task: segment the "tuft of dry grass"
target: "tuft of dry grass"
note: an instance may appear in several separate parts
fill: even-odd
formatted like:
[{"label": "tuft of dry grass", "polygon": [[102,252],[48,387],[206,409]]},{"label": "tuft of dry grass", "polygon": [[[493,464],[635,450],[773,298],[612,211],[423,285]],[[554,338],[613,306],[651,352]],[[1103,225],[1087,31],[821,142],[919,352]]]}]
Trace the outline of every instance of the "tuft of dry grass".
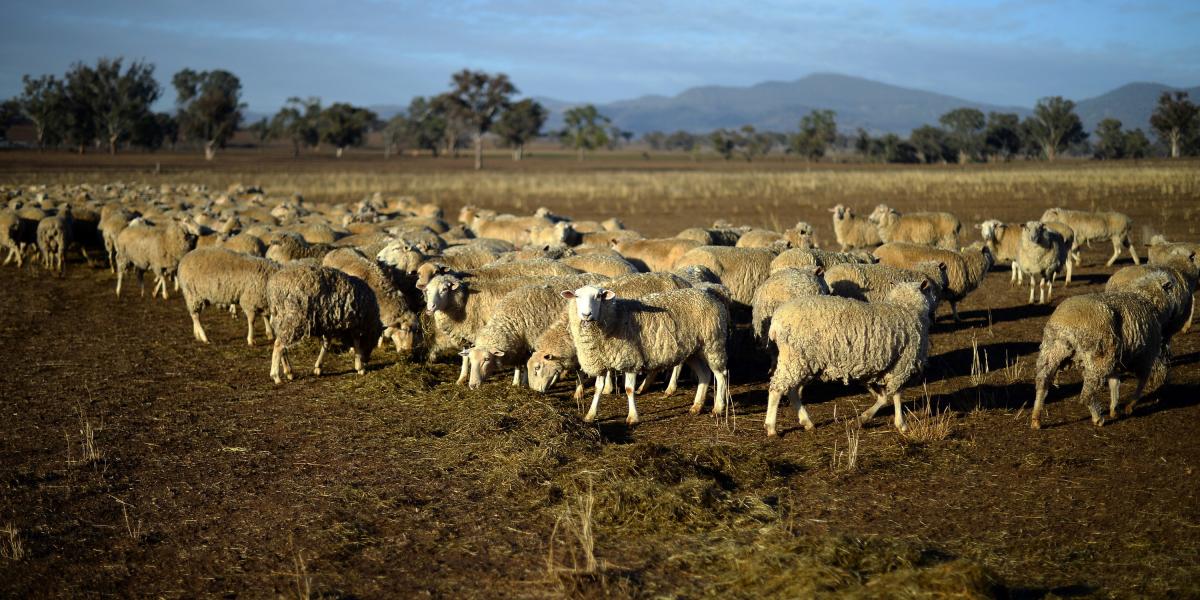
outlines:
[{"label": "tuft of dry grass", "polygon": [[835,406],[834,421],[843,425],[846,439],[845,447],[840,450],[836,438],[831,458],[831,467],[834,472],[853,472],[857,470],[861,435],[861,424],[857,418],[851,418],[839,422]]},{"label": "tuft of dry grass", "polygon": [[13,561],[19,561],[23,559],[26,554],[19,530],[10,523],[0,529],[0,558]]},{"label": "tuft of dry grass", "polygon": [[973,334],[971,339],[972,353],[972,361],[970,379],[972,386],[977,388],[986,382],[990,369],[989,359],[986,351],[980,352],[977,339]]},{"label": "tuft of dry grass", "polygon": [[948,410],[934,411],[930,397],[926,388],[924,406],[917,411],[907,411],[906,420],[907,430],[901,434],[906,441],[917,443],[925,443],[944,440],[952,435],[954,428],[954,414]]}]

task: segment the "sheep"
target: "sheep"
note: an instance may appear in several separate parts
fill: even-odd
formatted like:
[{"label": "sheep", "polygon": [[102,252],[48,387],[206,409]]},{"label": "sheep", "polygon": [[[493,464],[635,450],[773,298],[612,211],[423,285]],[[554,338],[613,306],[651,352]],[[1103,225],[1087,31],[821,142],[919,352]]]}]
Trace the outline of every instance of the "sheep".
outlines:
[{"label": "sheep", "polygon": [[1070,262],[1070,248],[1059,233],[1048,228],[1045,223],[1038,221],[1030,221],[1022,228],[1017,265],[1022,274],[1029,276],[1030,280],[1029,304],[1034,302],[1035,281],[1039,292],[1039,303],[1048,303],[1052,297],[1053,283],[1055,276],[1064,269],[1064,265]]},{"label": "sheep", "polygon": [[720,283],[729,288],[733,302],[740,308],[748,309],[752,303],[755,291],[770,275],[770,266],[778,253],[772,248],[741,248],[721,246],[702,246],[691,249],[681,256],[673,265],[674,270],[693,265],[707,266],[720,279]]},{"label": "sheep", "polygon": [[70,205],[63,205],[55,215],[42,219],[38,224],[36,232],[39,253],[41,257],[41,262],[44,268],[58,272],[60,276],[64,273],[66,248],[72,241],[72,210]]},{"label": "sheep", "polygon": [[911,269],[879,264],[836,264],[825,272],[825,280],[832,295],[870,302],[884,301],[892,288],[899,283],[928,281],[933,299],[931,306],[930,319],[934,316],[940,299],[944,296],[944,291],[948,283],[945,263],[934,261],[923,261],[914,265]]},{"label": "sheep", "polygon": [[536,246],[555,245],[566,245],[570,246],[577,245],[580,239],[580,234],[576,231],[571,223],[564,221],[559,221],[551,225],[534,225],[529,232],[529,243]]},{"label": "sheep", "polygon": [[1058,222],[1070,227],[1074,233],[1076,238],[1072,251],[1077,252],[1080,246],[1094,241],[1111,240],[1114,252],[1105,265],[1110,267],[1120,255],[1123,246],[1127,248],[1135,264],[1140,264],[1140,260],[1129,237],[1132,223],[1129,217],[1121,213],[1113,211],[1102,211],[1092,212],[1072,210],[1056,207],[1045,211],[1040,220],[1044,222]]},{"label": "sheep", "polygon": [[[578,368],[577,356],[569,330],[568,317],[561,313],[557,318],[536,341],[532,348],[532,355],[526,364],[529,386],[536,391],[544,392],[555,383],[565,370]],[[678,276],[670,273],[640,273],[613,279],[607,287],[620,297],[637,298],[654,293],[689,287],[689,283]],[[582,398],[583,383],[579,381],[575,396],[577,400]],[[666,395],[674,393],[674,386],[669,384]]]},{"label": "sheep", "polygon": [[616,231],[626,230],[626,226],[622,221],[615,217],[611,217],[601,222],[601,226],[607,231],[611,232]]},{"label": "sheep", "polygon": [[155,295],[161,285],[163,300],[168,298],[166,279],[174,274],[181,259],[194,248],[197,236],[178,223],[169,223],[163,226],[154,226],[136,220],[118,234],[116,243],[117,273],[116,296],[120,296],[124,275],[127,270],[133,269],[136,273],[144,295],[143,275],[148,270],[155,274],[157,281],[156,287],[151,296]]},{"label": "sheep", "polygon": [[738,242],[740,237],[746,230],[739,228],[726,227],[724,228],[703,228],[695,227],[683,230],[675,236],[678,239],[686,239],[696,241],[703,245],[710,246],[735,246]]},{"label": "sheep", "polygon": [[1194,300],[1193,295],[1197,287],[1197,281],[1200,276],[1200,267],[1196,262],[1196,253],[1185,255],[1176,255],[1157,265],[1140,265],[1128,266],[1120,269],[1110,277],[1105,287],[1105,292],[1115,292],[1125,290],[1143,277],[1156,273],[1162,273],[1172,282],[1173,287],[1166,295],[1169,309],[1162,324],[1162,336],[1164,343],[1169,343],[1172,337],[1178,333],[1190,331],[1194,309]]},{"label": "sheep", "polygon": [[1060,222],[1049,221],[1044,222],[1048,230],[1054,231],[1061,236],[1068,251],[1067,256],[1068,260],[1065,261],[1065,279],[1064,286],[1068,286],[1071,283],[1073,275],[1073,264],[1079,264],[1081,260],[1078,250],[1073,250],[1075,247],[1075,235],[1073,230],[1067,225]]},{"label": "sheep", "polygon": [[341,248],[326,254],[322,260],[322,266],[334,268],[346,274],[364,280],[374,293],[383,330],[383,338],[391,340],[397,353],[411,351],[414,346],[414,341],[419,325],[418,315],[409,305],[405,295],[377,261],[369,258],[355,248]]},{"label": "sheep", "polygon": [[193,323],[193,335],[198,342],[209,343],[206,333],[200,321],[199,315],[207,305],[240,307],[247,320],[247,345],[254,346],[254,320],[261,314],[264,332],[268,340],[274,337],[268,318],[267,282],[271,275],[279,269],[279,265],[267,259],[240,253],[223,248],[206,248],[190,251],[179,262],[178,277],[185,302]]},{"label": "sheep", "polygon": [[299,235],[309,244],[323,244],[330,245],[337,241],[340,236],[328,224],[317,222],[310,222],[290,227],[290,231]]},{"label": "sheep", "polygon": [[8,253],[3,264],[7,265],[15,256],[18,268],[23,267],[23,248],[19,241],[20,219],[15,211],[3,208],[0,212],[0,248],[7,249]]},{"label": "sheep", "polygon": [[554,223],[548,219],[541,217],[516,217],[509,215],[502,215],[490,218],[478,214],[470,224],[471,231],[478,237],[484,237],[495,238],[507,241],[517,246],[523,246],[530,243],[530,232],[535,226],[554,227]]},{"label": "sheep", "polygon": [[779,308],[774,315],[767,336],[780,349],[777,365],[769,385],[768,406],[764,425],[768,436],[776,436],[776,417],[781,396],[788,394],[802,426],[809,431],[815,427],[801,401],[802,387],[817,378],[826,381],[861,381],[876,399],[875,404],[862,413],[858,420],[860,426],[870,420],[891,398],[895,407],[894,425],[901,433],[907,429],[903,419],[901,389],[909,380],[923,371],[928,358],[931,296],[930,284],[909,282],[896,285],[882,303],[869,303],[833,296],[814,296],[795,299]]},{"label": "sheep", "polygon": [[295,260],[309,258],[320,259],[333,248],[327,244],[310,244],[297,234],[288,232],[283,232],[270,242],[264,257],[282,264]]},{"label": "sheep", "polygon": [[839,204],[828,210],[833,214],[833,228],[840,252],[846,252],[847,250],[877,246],[882,243],[878,228],[867,219],[856,217],[850,207]]},{"label": "sheep", "polygon": [[591,285],[561,292],[563,297],[574,302],[568,309],[569,327],[582,371],[596,378],[596,392],[584,420],[589,423],[596,418],[606,370],[625,372],[625,390],[628,402],[627,426],[639,422],[635,400],[635,384],[638,371],[666,368],[685,362],[692,368],[700,383],[690,413],[695,414],[701,410],[712,373],[717,381],[713,415],[724,413],[728,389],[726,342],[730,324],[728,311],[723,303],[707,290],[683,289],[653,294],[637,299],[620,299],[610,290]]},{"label": "sheep", "polygon": [[110,210],[103,211],[99,227],[103,240],[111,271],[115,273],[116,269],[116,241],[117,237],[133,218],[140,214],[111,204],[103,207]]},{"label": "sheep", "polygon": [[1021,240],[1020,231],[1023,225],[1015,223],[1004,223],[998,220],[993,219],[984,221],[975,227],[980,230],[983,241],[991,251],[995,261],[999,264],[1006,263],[1011,265],[1010,285],[1013,282],[1021,283],[1021,276],[1017,261]]},{"label": "sheep", "polygon": [[871,263],[878,262],[874,256],[864,251],[853,252],[833,252],[816,249],[793,248],[780,253],[770,264],[769,268],[771,272],[786,268],[791,268],[811,266],[820,266],[827,269],[837,264],[848,263],[854,264]]},{"label": "sheep", "polygon": [[600,274],[612,278],[637,273],[637,268],[631,263],[618,255],[614,256],[599,254],[588,254],[563,258],[558,262],[581,271]]},{"label": "sheep", "polygon": [[293,379],[291,367],[286,357],[286,348],[307,337],[320,337],[321,345],[313,370],[313,375],[320,376],[322,360],[333,342],[352,347],[355,353],[354,369],[359,375],[365,374],[365,366],[382,331],[375,295],[366,282],[329,267],[322,267],[303,260],[281,268],[268,278],[267,290],[270,321],[276,335],[271,360],[270,376],[277,385],[282,382],[281,375]]},{"label": "sheep", "polygon": [[943,299],[949,302],[955,322],[961,322],[956,306],[968,294],[979,286],[992,264],[990,251],[982,245],[965,249],[962,253],[923,245],[899,242],[890,242],[881,246],[873,252],[881,264],[910,269],[915,269],[917,264],[926,261],[933,261],[946,264],[947,284],[943,291]]},{"label": "sheep", "polygon": [[867,219],[877,226],[880,238],[883,243],[896,242],[906,242],[934,246],[946,249],[958,249],[958,237],[961,231],[961,223],[953,214],[942,212],[930,212],[902,214],[884,204],[879,204]]},{"label": "sheep", "polygon": [[757,248],[768,247],[778,243],[790,244],[785,235],[776,231],[767,229],[751,229],[740,236],[734,246],[744,248]]},{"label": "sheep", "polygon": [[30,206],[26,207],[17,207],[3,212],[4,225],[0,225],[0,234],[3,238],[3,247],[8,248],[9,252],[5,259],[4,264],[8,264],[12,259],[16,259],[18,267],[23,267],[25,255],[28,248],[36,248],[37,242],[36,230],[39,222],[47,216],[40,208]]},{"label": "sheep", "polygon": [[[469,366],[469,389],[475,389],[501,365],[515,366],[513,385],[519,385],[521,380],[521,369],[540,336],[547,330],[562,313],[567,301],[559,293],[560,285],[546,284],[522,286],[505,295],[495,306],[493,315],[486,324],[475,336],[473,346],[459,354],[466,358]],[[609,278],[592,274],[574,279],[589,284],[600,284]]]},{"label": "sheep", "polygon": [[1148,257],[1148,262],[1152,264],[1161,264],[1169,260],[1171,255],[1177,254],[1188,255],[1194,253],[1200,254],[1200,244],[1195,243],[1173,242],[1168,242],[1164,236],[1160,235],[1156,235],[1151,238],[1147,251]]},{"label": "sheep", "polygon": [[220,245],[221,247],[232,251],[259,257],[263,257],[266,252],[266,246],[261,239],[247,233],[240,233],[224,239]]},{"label": "sheep", "polygon": [[613,246],[620,242],[628,242],[645,239],[640,233],[630,230],[604,230],[599,232],[581,233],[579,246],[597,246],[608,247]]},{"label": "sheep", "polygon": [[1109,418],[1116,419],[1121,373],[1132,373],[1139,379],[1132,398],[1126,409],[1126,415],[1132,413],[1143,392],[1153,392],[1166,378],[1167,357],[1164,351],[1161,324],[1166,321],[1169,310],[1167,296],[1175,285],[1166,274],[1159,272],[1140,278],[1120,291],[1078,295],[1064,300],[1053,312],[1045,325],[1035,372],[1035,397],[1030,424],[1032,429],[1041,429],[1040,418],[1049,385],[1067,360],[1083,370],[1083,385],[1079,400],[1087,405],[1094,425],[1102,427],[1105,421],[1101,404],[1094,400],[1106,378],[1110,393]]},{"label": "sheep", "polygon": [[788,268],[773,272],[757,289],[752,300],[752,327],[755,336],[765,347],[771,318],[778,307],[797,297],[815,295],[829,295],[830,289],[824,276],[825,272],[824,267],[814,267]]},{"label": "sheep", "polygon": [[673,238],[664,239],[643,239],[614,242],[613,248],[642,271],[670,271],[681,256],[694,248],[702,246],[698,241]]}]

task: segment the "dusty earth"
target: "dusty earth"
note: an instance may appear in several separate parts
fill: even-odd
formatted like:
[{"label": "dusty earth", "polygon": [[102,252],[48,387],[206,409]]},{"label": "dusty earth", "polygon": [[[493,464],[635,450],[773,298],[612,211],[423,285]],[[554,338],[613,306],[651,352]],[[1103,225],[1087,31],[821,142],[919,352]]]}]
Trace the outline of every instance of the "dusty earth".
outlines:
[{"label": "dusty earth", "polygon": [[[908,409],[948,411],[952,429],[946,440],[914,441],[896,434],[887,409],[861,435],[855,468],[846,467],[848,432],[841,420],[869,401],[861,387],[814,385],[805,394],[818,429],[806,433],[783,415],[780,440],[763,436],[765,366],[743,353],[735,362],[735,416],[726,422],[687,414],[690,385],[672,398],[656,390],[639,398],[642,425],[628,429],[621,398],[605,397],[598,425],[585,425],[566,385],[547,396],[510,388],[502,376],[475,393],[453,385],[454,368],[376,351],[367,376],[355,376],[347,356],[332,356],[323,375],[274,386],[267,376],[269,349],[244,345],[244,320],[211,310],[204,315],[212,345],[194,343],[182,301],[113,296],[111,274],[75,260],[61,279],[8,266],[0,270],[0,412],[0,524],[16,531],[0,531],[0,595],[11,597],[152,596],[329,597],[699,596],[936,595],[1195,597],[1200,594],[1200,331],[1176,337],[1170,381],[1132,415],[1096,429],[1076,397],[1078,374],[1061,376],[1041,432],[1029,430],[1033,362],[1049,307],[1030,306],[999,268],[960,308],[966,323],[937,321],[925,384],[907,388]],[[1109,273],[1102,248],[1087,251],[1076,283],[1056,297],[1100,290]],[[706,223],[715,215],[687,211],[687,215],[629,215],[627,223],[648,231]],[[583,540],[591,540],[599,564],[589,570]],[[307,343],[293,360],[311,362],[316,348]],[[827,226],[823,215],[801,215]]]}]

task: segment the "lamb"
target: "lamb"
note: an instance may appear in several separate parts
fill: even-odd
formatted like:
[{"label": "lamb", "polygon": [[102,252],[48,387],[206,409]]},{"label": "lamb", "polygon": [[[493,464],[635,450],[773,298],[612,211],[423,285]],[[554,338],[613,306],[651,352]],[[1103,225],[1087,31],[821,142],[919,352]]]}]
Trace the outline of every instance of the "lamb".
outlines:
[{"label": "lamb", "polygon": [[65,261],[65,254],[67,247],[72,241],[72,215],[70,205],[63,205],[54,216],[46,217],[39,222],[37,228],[37,242],[42,265],[47,269],[57,271],[60,276],[64,273]]},{"label": "lamb", "polygon": [[[526,365],[529,386],[536,391],[544,392],[555,383],[564,371],[578,368],[577,356],[569,328],[567,316],[563,313],[542,333],[533,346],[533,352]],[[690,283],[672,273],[639,273],[615,279],[609,282],[608,288],[620,297],[637,298],[654,293],[687,288]],[[579,381],[575,395],[576,400],[582,398],[583,383]],[[672,394],[675,388],[668,385],[667,394]]]},{"label": "lamb", "polygon": [[197,341],[210,343],[198,316],[207,305],[240,307],[247,320],[247,345],[254,346],[254,321],[261,314],[264,333],[268,340],[274,337],[267,315],[268,310],[267,281],[279,268],[278,264],[266,259],[236,252],[222,248],[205,248],[191,251],[183,257],[179,264],[178,277],[186,305],[193,323],[193,334]]},{"label": "lamb", "polygon": [[867,219],[878,227],[880,240],[884,243],[895,242],[904,242],[934,246],[946,249],[958,249],[958,237],[961,231],[961,223],[953,214],[942,212],[930,212],[902,214],[884,204],[880,204]]},{"label": "lamb", "polygon": [[1075,243],[1071,252],[1077,252],[1080,245],[1102,240],[1111,240],[1114,252],[1105,265],[1110,267],[1120,255],[1123,246],[1127,248],[1135,264],[1141,263],[1129,236],[1132,224],[1129,217],[1121,213],[1112,211],[1094,212],[1071,210],[1056,207],[1045,211],[1040,220],[1044,222],[1058,222],[1070,227],[1075,235]]},{"label": "lamb", "polygon": [[816,249],[793,248],[780,253],[771,263],[769,267],[771,272],[786,268],[793,268],[811,266],[820,266],[828,269],[837,264],[849,263],[854,264],[873,263],[878,261],[873,255],[864,251],[854,252],[833,252]]},{"label": "lamb", "polygon": [[617,242],[612,246],[640,270],[647,271],[670,271],[682,255],[694,248],[702,246],[698,241],[674,238],[664,239],[643,239]]},{"label": "lamb", "polygon": [[839,204],[829,210],[833,215],[833,227],[840,251],[845,252],[849,249],[866,248],[880,245],[882,241],[877,227],[867,219],[856,217],[851,208],[844,205]]},{"label": "lamb", "polygon": [[621,257],[601,254],[589,254],[563,258],[558,262],[581,271],[600,274],[612,278],[638,273],[637,269],[633,264]]},{"label": "lamb", "polygon": [[322,261],[322,266],[334,268],[347,274],[365,281],[374,293],[383,332],[383,338],[392,340],[397,353],[412,351],[420,323],[417,313],[411,309],[405,295],[377,261],[369,258],[355,248],[342,248],[326,254]]},{"label": "lamb", "polygon": [[269,245],[264,257],[284,265],[292,260],[307,259],[320,259],[333,248],[327,244],[310,244],[297,234],[289,232],[281,232]]},{"label": "lamb", "polygon": [[995,260],[999,264],[1006,263],[1011,265],[1010,282],[1021,282],[1020,270],[1017,262],[1021,239],[1020,231],[1023,225],[1014,223],[1008,224],[994,219],[984,221],[976,226],[980,231],[984,243],[990,250]]},{"label": "lamb", "polygon": [[778,253],[772,248],[741,248],[721,246],[702,246],[692,249],[681,256],[672,267],[676,269],[696,265],[707,267],[720,278],[720,283],[729,288],[733,302],[740,308],[749,309],[753,301],[755,290],[770,276],[770,266]]},{"label": "lamb", "polygon": [[791,300],[801,296],[828,295],[831,291],[824,276],[825,272],[823,267],[786,268],[774,272],[756,289],[752,302],[752,327],[755,336],[764,346],[767,341],[767,334],[772,316],[779,307]]},{"label": "lamb", "polygon": [[914,283],[929,282],[933,300],[929,317],[933,319],[939,301],[948,283],[945,263],[934,261],[923,261],[916,264],[913,269],[903,268],[880,264],[842,264],[831,267],[824,275],[832,295],[870,302],[880,302],[885,300],[891,289],[900,283]]},{"label": "lamb", "polygon": [[897,284],[882,303],[869,303],[833,296],[815,296],[798,298],[779,308],[773,318],[767,337],[780,348],[777,366],[770,382],[765,427],[768,436],[776,436],[776,416],[781,396],[788,395],[802,425],[809,431],[815,427],[801,401],[802,386],[818,378],[824,381],[862,381],[876,399],[875,404],[862,413],[858,420],[860,425],[868,421],[892,398],[895,408],[894,424],[898,430],[905,431],[900,390],[909,380],[923,371],[928,359],[931,293],[928,282],[912,283]]},{"label": "lamb", "polygon": [[1172,282],[1172,288],[1166,295],[1168,310],[1165,315],[1166,319],[1162,324],[1162,336],[1164,343],[1168,343],[1177,333],[1190,331],[1194,309],[1194,300],[1193,295],[1197,287],[1197,281],[1200,276],[1200,267],[1196,262],[1196,254],[1192,253],[1186,256],[1178,255],[1165,262],[1155,265],[1137,265],[1124,267],[1111,276],[1105,286],[1105,292],[1117,292],[1127,289],[1140,279],[1156,273],[1162,273]]},{"label": "lamb", "polygon": [[889,242],[876,249],[874,254],[882,264],[914,270],[917,264],[926,261],[933,261],[946,264],[947,284],[943,291],[943,299],[950,303],[954,320],[961,323],[956,306],[961,301],[982,282],[992,264],[991,253],[983,246],[965,248],[962,253],[913,243]]},{"label": "lamb", "polygon": [[145,271],[153,271],[158,282],[152,295],[156,294],[159,285],[164,299],[168,298],[166,279],[175,273],[182,258],[194,248],[197,236],[178,223],[169,223],[163,226],[155,226],[135,221],[118,234],[116,246],[117,266],[117,277],[116,294],[119,298],[125,272],[131,269],[135,270],[144,295],[143,275]]},{"label": "lamb", "polygon": [[282,267],[268,278],[267,291],[270,320],[276,335],[272,353],[270,375],[276,384],[282,383],[281,375],[293,379],[291,367],[286,357],[286,348],[308,337],[320,337],[321,345],[313,370],[314,375],[320,376],[323,358],[333,342],[352,347],[355,353],[354,368],[359,375],[365,374],[365,366],[382,331],[375,295],[366,282],[331,268],[318,266],[305,261],[300,261]]},{"label": "lamb", "polygon": [[691,412],[695,415],[702,408],[711,372],[717,381],[713,415],[724,413],[728,389],[726,342],[730,324],[728,311],[723,303],[707,290],[684,289],[648,295],[638,299],[620,299],[610,290],[590,285],[562,292],[563,297],[574,302],[568,310],[569,325],[580,365],[584,372],[596,377],[597,390],[584,421],[591,422],[596,418],[606,370],[625,372],[625,389],[629,407],[626,423],[631,426],[638,422],[635,398],[635,384],[638,371],[660,369],[686,362],[696,374],[699,384]]},{"label": "lamb", "polygon": [[1038,221],[1029,221],[1022,229],[1017,265],[1021,273],[1030,277],[1030,288],[1029,303],[1034,303],[1035,280],[1039,291],[1039,303],[1048,303],[1052,297],[1053,280],[1070,260],[1070,248],[1059,233],[1048,228],[1045,223]]},{"label": "lamb", "polygon": [[1039,430],[1041,414],[1050,383],[1067,360],[1083,370],[1083,386],[1079,400],[1087,405],[1094,425],[1103,427],[1102,405],[1094,398],[1107,378],[1110,393],[1109,418],[1116,419],[1121,373],[1134,373],[1138,381],[1133,397],[1126,407],[1126,414],[1131,414],[1144,392],[1152,392],[1166,379],[1167,357],[1164,349],[1161,324],[1168,319],[1167,295],[1175,285],[1165,273],[1154,273],[1139,279],[1120,291],[1078,295],[1064,300],[1051,315],[1045,326],[1035,372],[1035,400],[1031,415],[1031,428]]}]

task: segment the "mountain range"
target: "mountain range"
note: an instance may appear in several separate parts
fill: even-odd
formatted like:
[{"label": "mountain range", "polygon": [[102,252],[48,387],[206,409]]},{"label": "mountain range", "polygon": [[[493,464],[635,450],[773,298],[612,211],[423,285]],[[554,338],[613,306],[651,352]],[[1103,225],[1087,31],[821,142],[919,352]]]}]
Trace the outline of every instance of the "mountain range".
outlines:
[{"label": "mountain range", "polygon": [[[720,128],[736,128],[749,124],[760,130],[793,131],[797,129],[800,118],[814,109],[833,109],[839,130],[848,134],[860,127],[874,134],[893,133],[906,136],[912,129],[928,124],[936,124],[939,116],[955,108],[972,107],[987,113],[992,111],[1016,113],[1023,118],[1032,113],[1032,107],[997,105],[840,74],[817,73],[792,81],[769,81],[745,87],[723,86],[704,86],[691,88],[673,96],[651,95],[599,104],[598,110],[620,128],[640,134],[656,130],[668,132],[679,130],[700,133]],[[1092,131],[1100,120],[1110,117],[1120,118],[1126,128],[1150,129],[1148,121],[1161,93],[1176,88],[1156,83],[1131,83],[1096,97],[1078,100],[1076,109],[1087,131]],[[551,112],[544,131],[562,129],[565,110],[584,103],[536,97]],[[389,118],[403,109],[395,104],[369,107],[383,118]],[[1200,100],[1200,86],[1185,89],[1193,99]]]}]

